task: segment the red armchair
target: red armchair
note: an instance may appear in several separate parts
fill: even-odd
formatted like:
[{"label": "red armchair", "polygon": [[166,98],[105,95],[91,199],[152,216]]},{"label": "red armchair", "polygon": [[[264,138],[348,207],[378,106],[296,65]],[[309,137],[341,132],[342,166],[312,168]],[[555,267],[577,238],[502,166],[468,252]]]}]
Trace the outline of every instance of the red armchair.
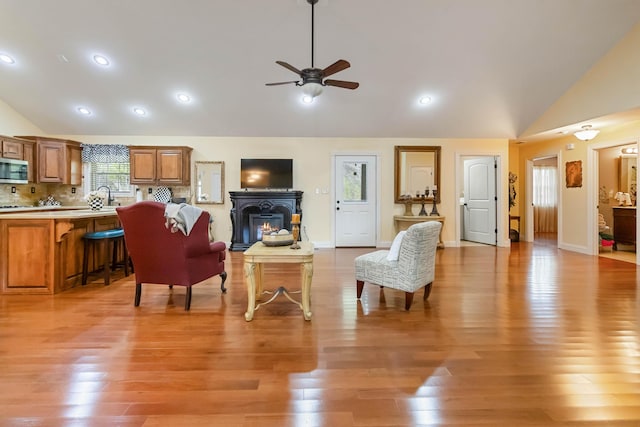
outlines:
[{"label": "red armchair", "polygon": [[141,297],[142,283],[153,284],[167,284],[171,289],[174,285],[186,287],[185,310],[189,310],[191,301],[191,286],[216,275],[222,277],[221,292],[226,292],[225,283],[227,275],[224,268],[224,262],[226,255],[226,244],[222,242],[210,242],[208,235],[210,214],[204,210],[187,236],[180,231],[173,233],[165,227],[165,204],[153,201],[143,201],[124,207],[115,208],[124,231],[125,242],[133,265],[136,282],[135,307],[139,306]]}]

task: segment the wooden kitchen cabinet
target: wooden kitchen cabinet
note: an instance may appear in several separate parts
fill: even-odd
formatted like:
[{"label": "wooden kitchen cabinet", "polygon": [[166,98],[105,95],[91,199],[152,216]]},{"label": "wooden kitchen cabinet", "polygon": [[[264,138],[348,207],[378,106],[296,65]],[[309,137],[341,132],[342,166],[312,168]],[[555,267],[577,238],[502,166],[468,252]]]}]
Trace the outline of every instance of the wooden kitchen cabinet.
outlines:
[{"label": "wooden kitchen cabinet", "polygon": [[65,183],[68,184],[78,186],[82,185],[82,149],[80,145],[66,144],[67,155],[66,166],[66,172]]},{"label": "wooden kitchen cabinet", "polygon": [[184,146],[170,147],[150,147],[130,146],[130,180],[131,184],[144,185],[190,185],[191,153],[193,148]]},{"label": "wooden kitchen cabinet", "polygon": [[51,138],[36,136],[19,136],[19,138],[35,142],[34,152],[34,168],[35,182],[40,183],[52,183],[78,185],[82,185],[82,163],[81,156],[82,150],[80,142],[55,138]]},{"label": "wooden kitchen cabinet", "polygon": [[35,182],[37,177],[36,174],[36,157],[34,149],[34,142],[30,141],[23,141],[23,160],[28,161],[28,166],[27,170],[28,174],[28,182],[33,183]]},{"label": "wooden kitchen cabinet", "polygon": [[636,244],[636,207],[613,207],[613,217],[614,249],[618,249],[618,244],[633,245],[635,250]]},{"label": "wooden kitchen cabinet", "polygon": [[1,153],[1,157],[6,158],[21,160],[23,160],[23,146],[22,142],[21,142],[9,137],[0,137]]},{"label": "wooden kitchen cabinet", "polygon": [[8,136],[0,135],[0,150],[1,152],[0,157],[24,160],[28,162],[28,182],[35,182],[36,177],[35,166],[36,159],[34,149],[34,142],[29,140],[20,139]]},{"label": "wooden kitchen cabinet", "polygon": [[[25,219],[21,219],[11,214],[0,214],[0,292],[6,294],[54,294],[81,285],[84,244],[83,236],[88,232],[100,231],[120,226],[116,212],[103,213],[79,214],[60,212],[57,217],[51,217],[44,213],[40,214],[43,218],[38,220],[36,215],[25,215]],[[100,267],[104,259],[101,245],[93,245],[94,249],[90,254],[88,269],[92,271]],[[118,259],[124,259],[124,253],[120,250]]]},{"label": "wooden kitchen cabinet", "polygon": [[44,141],[42,142],[38,142],[37,147],[38,168],[37,173],[37,182],[44,183],[64,183],[65,163],[65,154],[66,148],[63,143],[50,141]]}]

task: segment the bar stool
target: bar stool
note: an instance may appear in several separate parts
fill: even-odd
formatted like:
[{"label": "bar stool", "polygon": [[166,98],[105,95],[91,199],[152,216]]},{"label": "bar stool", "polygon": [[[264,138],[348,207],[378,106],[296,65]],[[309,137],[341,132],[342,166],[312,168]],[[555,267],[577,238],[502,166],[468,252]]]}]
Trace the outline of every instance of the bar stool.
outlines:
[{"label": "bar stool", "polygon": [[[124,241],[124,230],[120,228],[101,231],[85,233],[83,237],[84,243],[83,265],[82,276],[82,286],[86,285],[88,274],[88,263],[90,246],[98,247],[98,243],[102,245],[104,256],[104,284],[109,286],[111,269],[115,269],[117,265],[117,250],[120,243],[123,249],[124,257],[124,270],[125,276],[129,276],[128,260],[128,255]],[[109,253],[109,243],[113,244],[111,259]],[[110,267],[110,260],[112,265]]]}]

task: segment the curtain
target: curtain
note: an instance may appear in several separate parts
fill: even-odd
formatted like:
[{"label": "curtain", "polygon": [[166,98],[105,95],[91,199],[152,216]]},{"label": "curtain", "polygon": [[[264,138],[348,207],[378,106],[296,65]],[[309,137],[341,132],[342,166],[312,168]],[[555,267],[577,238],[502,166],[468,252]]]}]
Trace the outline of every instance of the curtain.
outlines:
[{"label": "curtain", "polygon": [[534,166],[533,173],[533,194],[534,216],[534,232],[548,232],[557,233],[557,168],[554,166]]},{"label": "curtain", "polygon": [[123,145],[99,144],[82,144],[82,161],[86,163],[129,163],[129,150],[127,146]]}]

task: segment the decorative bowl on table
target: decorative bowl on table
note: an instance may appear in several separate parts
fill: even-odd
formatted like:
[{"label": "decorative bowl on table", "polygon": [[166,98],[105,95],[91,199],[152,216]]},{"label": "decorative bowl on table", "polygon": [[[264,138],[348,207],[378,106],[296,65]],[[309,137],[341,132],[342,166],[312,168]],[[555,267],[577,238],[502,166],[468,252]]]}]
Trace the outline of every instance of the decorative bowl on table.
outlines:
[{"label": "decorative bowl on table", "polygon": [[293,235],[288,232],[288,231],[283,229],[276,233],[263,234],[262,239],[262,243],[266,246],[287,246],[293,244]]}]

